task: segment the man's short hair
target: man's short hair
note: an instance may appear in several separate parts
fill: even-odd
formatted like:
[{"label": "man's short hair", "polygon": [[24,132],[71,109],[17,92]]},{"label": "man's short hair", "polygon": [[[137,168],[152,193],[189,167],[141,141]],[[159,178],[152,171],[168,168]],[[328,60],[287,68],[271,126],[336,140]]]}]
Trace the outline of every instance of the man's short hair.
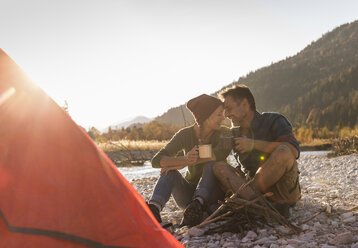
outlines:
[{"label": "man's short hair", "polygon": [[238,84],[240,85],[235,85],[231,87],[226,88],[220,92],[219,93],[219,97],[222,99],[224,99],[229,96],[233,98],[236,102],[238,102],[246,98],[247,99],[251,110],[256,111],[256,106],[255,101],[253,95],[250,90],[247,86],[243,84]]}]

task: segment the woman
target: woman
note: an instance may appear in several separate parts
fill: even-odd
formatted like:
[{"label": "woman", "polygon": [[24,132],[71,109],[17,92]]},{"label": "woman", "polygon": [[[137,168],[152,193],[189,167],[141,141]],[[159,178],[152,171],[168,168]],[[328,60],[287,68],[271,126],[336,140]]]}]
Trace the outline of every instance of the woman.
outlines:
[{"label": "woman", "polygon": [[[176,133],[165,147],[160,150],[152,159],[152,166],[155,168],[161,168],[161,175],[156,185],[148,205],[151,210],[158,221],[161,222],[160,212],[172,194],[179,208],[185,209],[194,200],[193,197],[194,192],[202,175],[205,163],[226,159],[228,152],[220,149],[219,142],[220,137],[230,133],[229,128],[220,126],[224,118],[224,112],[223,103],[218,99],[208,95],[204,94],[190,100],[186,105],[193,115],[195,119],[194,125],[183,128]],[[199,158],[198,149],[198,144],[211,144],[213,148],[212,158]],[[188,166],[185,179],[178,170]],[[177,153],[183,151],[185,155],[177,156]],[[197,199],[203,205],[202,199]]]}]

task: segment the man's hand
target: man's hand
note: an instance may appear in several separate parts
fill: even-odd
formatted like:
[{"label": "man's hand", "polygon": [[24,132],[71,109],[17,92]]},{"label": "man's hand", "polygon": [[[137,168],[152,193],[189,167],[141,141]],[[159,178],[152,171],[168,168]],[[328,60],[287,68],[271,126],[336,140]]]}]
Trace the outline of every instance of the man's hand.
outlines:
[{"label": "man's hand", "polygon": [[235,138],[235,149],[239,151],[240,153],[244,153],[252,151],[254,147],[254,141],[255,140],[244,137],[237,137],[239,138]]}]

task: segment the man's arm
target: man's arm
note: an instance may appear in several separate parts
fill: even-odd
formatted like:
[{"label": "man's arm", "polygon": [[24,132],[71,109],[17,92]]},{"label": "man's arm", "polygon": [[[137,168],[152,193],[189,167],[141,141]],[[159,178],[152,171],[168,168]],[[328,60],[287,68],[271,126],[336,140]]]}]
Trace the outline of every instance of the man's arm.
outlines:
[{"label": "man's arm", "polygon": [[272,142],[260,140],[255,140],[243,137],[238,137],[240,138],[235,138],[235,148],[241,153],[249,152],[250,151],[254,149],[265,152],[270,154],[271,153],[280,145],[285,145],[289,147],[291,151],[295,158],[298,158],[298,151],[295,146],[287,142]]},{"label": "man's arm", "polygon": [[274,139],[273,141],[255,140],[240,137],[235,139],[236,145],[236,149],[242,152],[246,152],[250,151],[254,149],[268,153],[272,153],[280,144],[285,145],[289,147],[296,160],[299,156],[299,145],[292,132],[292,127],[290,123],[283,115],[278,115],[274,120],[270,128],[270,133]]}]

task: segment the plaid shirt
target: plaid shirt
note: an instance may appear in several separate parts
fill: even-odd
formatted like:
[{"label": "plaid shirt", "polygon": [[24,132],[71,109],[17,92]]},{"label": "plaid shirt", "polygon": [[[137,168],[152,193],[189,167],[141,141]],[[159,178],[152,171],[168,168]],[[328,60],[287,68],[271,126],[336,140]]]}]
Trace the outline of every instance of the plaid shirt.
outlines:
[{"label": "plaid shirt", "polygon": [[[297,149],[299,157],[300,151],[299,145],[293,134],[291,125],[287,118],[280,114],[276,113],[260,113],[256,111],[253,119],[251,123],[250,131],[247,137],[248,138],[256,140],[261,140],[271,142],[287,142],[293,145]],[[255,150],[242,154],[235,150],[235,156],[239,164],[241,164],[241,170],[242,170],[251,177],[253,177],[260,165],[266,161],[270,154],[265,152],[253,149]],[[232,128],[232,132],[234,133],[234,136],[239,136],[238,128]]]}]

